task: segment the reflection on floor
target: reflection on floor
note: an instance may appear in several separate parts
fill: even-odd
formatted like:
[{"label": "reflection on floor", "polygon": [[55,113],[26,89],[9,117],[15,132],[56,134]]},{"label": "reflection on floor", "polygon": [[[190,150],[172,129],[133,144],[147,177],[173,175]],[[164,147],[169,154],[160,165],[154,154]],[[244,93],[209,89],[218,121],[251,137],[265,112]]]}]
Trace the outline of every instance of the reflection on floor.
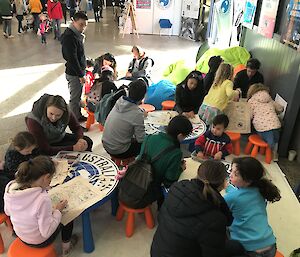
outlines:
[{"label": "reflection on floor", "polygon": [[[24,113],[30,111],[33,102],[44,93],[58,94],[62,95],[68,100],[69,95],[66,81],[64,75],[64,62],[61,55],[61,48],[59,42],[53,40],[52,35],[48,35],[48,45],[41,45],[38,37],[31,32],[21,35],[16,35],[14,39],[8,40],[0,37],[0,84],[5,86],[1,86],[0,103],[0,133],[0,157],[10,138],[17,132],[25,129],[24,118]],[[104,14],[104,19],[99,23],[90,23],[86,32],[86,55],[94,58],[105,52],[112,52],[116,56],[120,75],[123,75],[132,57],[130,51],[132,45],[137,44],[143,46],[147,52],[155,61],[153,74],[154,81],[158,81],[165,67],[176,60],[183,59],[190,63],[194,63],[199,43],[188,41],[175,37],[164,37],[145,35],[141,35],[139,39],[131,35],[126,35],[124,39],[119,36],[116,24],[112,20],[112,13],[109,8]],[[150,230],[144,225],[143,215],[136,215],[136,228],[133,237],[128,240],[125,236],[125,221],[118,222],[110,214],[110,205],[106,204],[91,214],[93,232],[96,248],[94,252],[90,254],[83,253],[81,239],[77,245],[72,256],[76,257],[91,256],[112,257],[116,256],[141,257],[148,257],[150,246],[155,229]],[[268,209],[271,223],[278,239],[278,247],[286,256],[293,249],[300,246],[299,242],[300,234],[299,205],[277,164],[266,165],[269,175],[282,192],[283,198],[281,202],[271,205]],[[86,134],[94,140],[94,152],[100,154],[106,154],[101,144],[102,135],[99,131],[97,126],[92,126],[91,130]],[[0,226],[0,232],[3,237],[6,248],[13,239],[6,230],[5,226]],[[82,238],[81,231],[81,218],[75,220],[75,232]],[[15,20],[13,23],[14,29],[16,28]],[[152,207],[155,215],[155,206]],[[59,247],[59,238],[56,243]],[[0,256],[8,256],[4,254]]]}]

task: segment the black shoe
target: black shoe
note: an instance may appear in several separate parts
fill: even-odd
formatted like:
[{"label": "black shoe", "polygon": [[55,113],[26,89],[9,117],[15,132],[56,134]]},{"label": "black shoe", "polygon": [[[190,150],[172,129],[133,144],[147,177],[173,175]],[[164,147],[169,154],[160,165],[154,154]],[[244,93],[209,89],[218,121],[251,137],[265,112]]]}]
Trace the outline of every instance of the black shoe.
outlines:
[{"label": "black shoe", "polygon": [[88,129],[82,126],[79,126],[82,128],[83,132],[88,132]]},{"label": "black shoe", "polygon": [[87,121],[87,117],[83,116],[82,116],[78,118],[78,121],[81,122],[86,122]]}]

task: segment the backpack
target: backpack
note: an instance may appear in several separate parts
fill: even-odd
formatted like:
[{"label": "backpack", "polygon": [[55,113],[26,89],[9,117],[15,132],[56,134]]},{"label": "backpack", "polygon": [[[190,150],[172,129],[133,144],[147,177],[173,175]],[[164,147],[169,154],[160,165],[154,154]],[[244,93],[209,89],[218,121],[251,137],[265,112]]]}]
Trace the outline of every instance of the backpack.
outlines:
[{"label": "backpack", "polygon": [[110,112],[114,106],[116,102],[121,96],[125,96],[126,94],[126,89],[125,91],[126,86],[122,86],[118,91],[109,93],[104,95],[101,99],[99,103],[96,104],[96,107],[94,115],[95,115],[95,118],[97,121],[98,122],[104,126],[106,119]]},{"label": "backpack", "polygon": [[146,141],[144,153],[142,154],[141,159],[136,159],[133,163],[129,164],[125,175],[119,184],[119,200],[124,203],[127,207],[138,209],[143,208],[150,203],[143,201],[149,192],[154,181],[153,174],[153,168],[152,164],[163,156],[168,152],[176,149],[176,145],[172,145],[166,148],[161,151],[150,160],[147,156],[147,143]]}]

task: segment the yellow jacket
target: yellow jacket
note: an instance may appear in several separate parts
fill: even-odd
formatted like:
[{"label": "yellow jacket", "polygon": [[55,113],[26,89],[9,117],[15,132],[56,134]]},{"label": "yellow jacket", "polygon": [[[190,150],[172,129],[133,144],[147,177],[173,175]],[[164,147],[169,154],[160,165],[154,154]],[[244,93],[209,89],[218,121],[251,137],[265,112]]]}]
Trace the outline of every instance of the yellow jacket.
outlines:
[{"label": "yellow jacket", "polygon": [[41,0],[29,0],[29,8],[32,14],[33,13],[41,13],[42,9],[42,5],[40,1]]},{"label": "yellow jacket", "polygon": [[228,101],[232,99],[235,94],[235,90],[233,90],[233,82],[230,80],[225,80],[221,85],[217,86],[212,86],[209,91],[208,93],[205,97],[203,101],[203,104],[213,107],[214,107],[222,111],[227,107]]}]

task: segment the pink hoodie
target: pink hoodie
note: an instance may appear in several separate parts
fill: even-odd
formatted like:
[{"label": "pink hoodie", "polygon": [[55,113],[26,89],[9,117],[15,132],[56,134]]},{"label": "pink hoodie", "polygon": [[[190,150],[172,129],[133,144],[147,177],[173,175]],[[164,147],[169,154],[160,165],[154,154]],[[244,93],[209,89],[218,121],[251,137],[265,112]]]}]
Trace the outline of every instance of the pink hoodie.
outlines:
[{"label": "pink hoodie", "polygon": [[18,237],[23,241],[30,244],[39,244],[45,241],[54,233],[61,221],[61,212],[58,210],[52,210],[51,200],[47,192],[40,187],[29,188],[22,190],[19,189],[20,186],[15,181],[11,181],[5,188],[4,201],[4,208],[5,212],[10,218],[14,228],[14,230]]}]

